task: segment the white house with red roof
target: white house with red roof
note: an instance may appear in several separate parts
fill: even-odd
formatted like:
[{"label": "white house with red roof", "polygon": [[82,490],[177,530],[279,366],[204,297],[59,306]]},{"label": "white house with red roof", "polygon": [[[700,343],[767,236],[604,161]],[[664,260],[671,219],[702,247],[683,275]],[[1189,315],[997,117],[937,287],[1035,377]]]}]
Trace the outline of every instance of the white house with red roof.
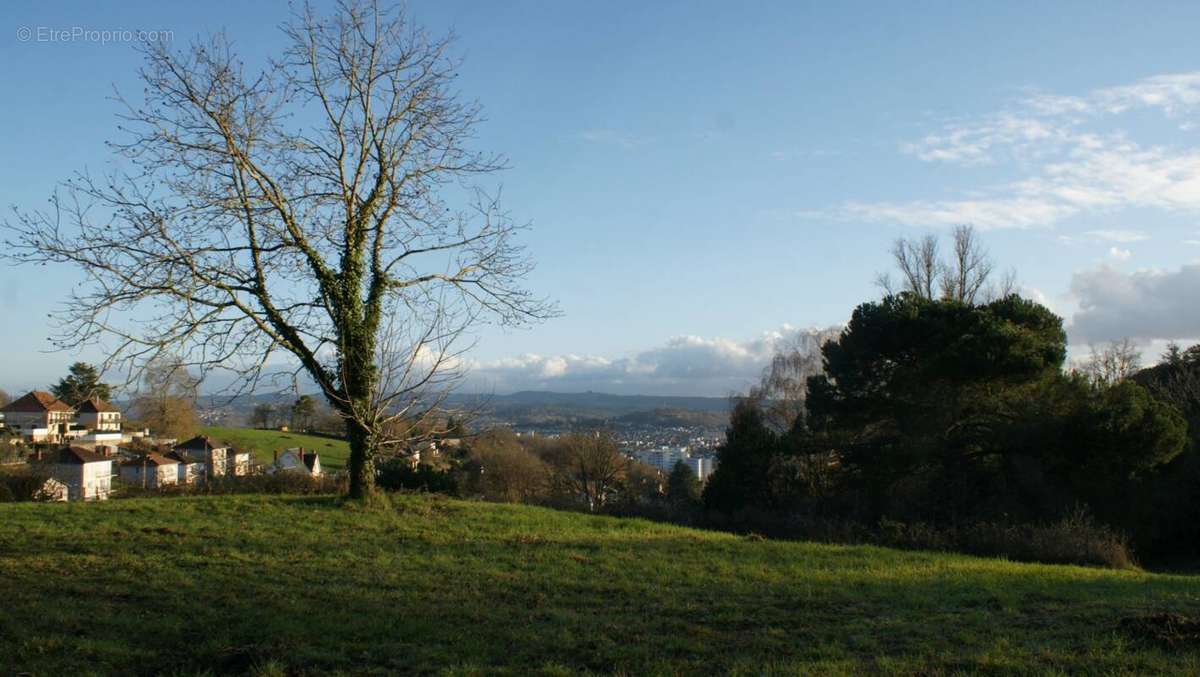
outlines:
[{"label": "white house with red roof", "polygon": [[122,463],[120,469],[121,481],[128,486],[157,489],[179,483],[179,461],[164,455],[149,453],[136,458],[128,460]]},{"label": "white house with red roof", "polygon": [[78,447],[66,447],[34,459],[41,463],[51,477],[67,486],[69,500],[107,500],[111,492],[111,480],[113,473],[113,458]]},{"label": "white house with red roof", "polygon": [[79,404],[75,409],[77,422],[79,426],[92,431],[101,432],[120,432],[122,428],[122,415],[119,409],[107,401],[93,397]]},{"label": "white house with red roof", "polygon": [[206,478],[207,470],[205,463],[200,460],[180,451],[172,451],[164,455],[168,459],[177,460],[177,483],[183,485],[203,484]]},{"label": "white house with red roof", "polygon": [[32,391],[2,407],[0,411],[8,428],[18,433],[29,442],[61,443],[69,436],[76,411],[69,405],[46,391]]}]

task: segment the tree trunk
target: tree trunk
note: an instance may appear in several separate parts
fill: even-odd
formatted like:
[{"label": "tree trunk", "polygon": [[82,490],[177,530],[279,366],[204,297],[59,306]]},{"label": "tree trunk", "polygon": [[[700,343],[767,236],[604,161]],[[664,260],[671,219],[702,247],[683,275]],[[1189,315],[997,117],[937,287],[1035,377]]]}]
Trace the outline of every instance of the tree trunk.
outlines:
[{"label": "tree trunk", "polygon": [[360,499],[369,497],[375,493],[375,450],[373,446],[372,436],[366,428],[353,421],[347,421],[347,429],[350,449],[349,468],[349,483],[348,494],[350,498]]}]

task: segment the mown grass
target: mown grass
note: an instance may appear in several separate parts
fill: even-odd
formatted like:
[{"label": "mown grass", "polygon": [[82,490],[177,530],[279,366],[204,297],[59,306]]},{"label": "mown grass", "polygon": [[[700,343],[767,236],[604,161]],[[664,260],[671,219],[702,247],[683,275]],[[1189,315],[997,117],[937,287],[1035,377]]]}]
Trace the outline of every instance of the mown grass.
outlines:
[{"label": "mown grass", "polygon": [[1034,565],[963,556],[764,540],[646,522],[420,496],[393,496],[370,506],[342,505],[337,498],[253,495],[110,501],[104,504],[0,504],[0,667],[37,674],[284,673],[341,674],[705,674],[1017,673],[1200,674],[1200,646],[1184,645],[1171,649],[1132,638],[1119,630],[1122,618],[1167,611],[1195,618],[1200,612],[1200,578],[1065,566]]},{"label": "mown grass", "polygon": [[297,447],[315,450],[319,453],[322,467],[332,470],[342,470],[349,456],[349,445],[345,440],[341,440],[299,433],[245,428],[218,427],[211,426],[202,428],[202,434],[207,435],[218,441],[223,441],[239,449],[249,450],[260,463],[272,463],[274,451]]}]

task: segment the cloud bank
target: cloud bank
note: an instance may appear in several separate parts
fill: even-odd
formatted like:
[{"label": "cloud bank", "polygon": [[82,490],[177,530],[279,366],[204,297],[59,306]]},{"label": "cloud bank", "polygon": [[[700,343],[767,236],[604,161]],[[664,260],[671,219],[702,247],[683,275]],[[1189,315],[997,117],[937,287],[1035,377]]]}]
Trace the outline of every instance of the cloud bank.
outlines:
[{"label": "cloud bank", "polygon": [[1200,313],[1196,309],[1196,299],[1200,298],[1200,264],[1189,264],[1175,270],[1145,270],[1128,273],[1106,266],[1093,270],[1076,273],[1072,279],[1071,292],[1078,299],[1079,308],[1074,314],[1068,331],[1073,344],[1097,343],[1128,338],[1144,343],[1156,340],[1187,340],[1200,336]]},{"label": "cloud bank", "polygon": [[794,348],[815,352],[824,341],[837,335],[838,329],[803,329],[786,325],[745,341],[693,336],[677,336],[660,345],[620,358],[576,354],[548,355],[529,354],[471,365],[467,386],[472,390],[505,393],[524,390],[593,391],[621,394],[724,396],[743,391],[759,379],[764,368],[775,353]]}]

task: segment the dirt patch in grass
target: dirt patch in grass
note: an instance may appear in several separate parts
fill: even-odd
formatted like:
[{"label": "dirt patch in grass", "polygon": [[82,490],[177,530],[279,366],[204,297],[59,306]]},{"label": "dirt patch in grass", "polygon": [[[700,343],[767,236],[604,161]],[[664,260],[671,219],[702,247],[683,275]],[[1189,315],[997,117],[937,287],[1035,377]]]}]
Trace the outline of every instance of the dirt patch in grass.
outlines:
[{"label": "dirt patch in grass", "polygon": [[1126,617],[1119,622],[1121,631],[1133,638],[1171,648],[1186,646],[1200,646],[1200,620],[1177,613],[1164,612],[1147,615]]}]

